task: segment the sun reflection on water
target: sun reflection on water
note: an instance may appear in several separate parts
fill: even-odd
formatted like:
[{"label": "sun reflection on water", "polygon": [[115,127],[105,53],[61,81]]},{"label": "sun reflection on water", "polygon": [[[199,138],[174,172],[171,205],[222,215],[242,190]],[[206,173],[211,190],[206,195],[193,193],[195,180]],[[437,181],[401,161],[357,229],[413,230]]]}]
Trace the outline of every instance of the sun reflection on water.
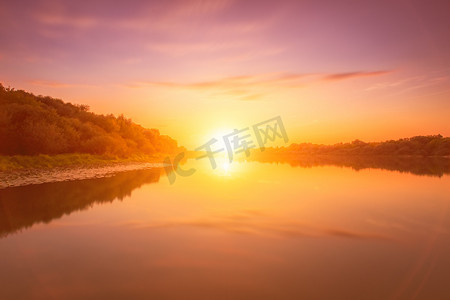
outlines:
[{"label": "sun reflection on water", "polygon": [[214,171],[215,174],[219,176],[222,176],[231,177],[233,173],[235,164],[234,162],[230,162],[229,158],[225,157],[218,157],[216,160],[217,164],[217,168]]}]

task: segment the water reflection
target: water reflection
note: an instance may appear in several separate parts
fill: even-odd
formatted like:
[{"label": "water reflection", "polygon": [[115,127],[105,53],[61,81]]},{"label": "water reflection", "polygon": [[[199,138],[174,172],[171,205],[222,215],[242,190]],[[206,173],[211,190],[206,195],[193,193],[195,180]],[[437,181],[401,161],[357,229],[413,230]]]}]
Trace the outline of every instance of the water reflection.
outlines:
[{"label": "water reflection", "polygon": [[0,299],[275,299],[421,299],[448,299],[450,268],[450,176],[420,176],[383,170],[363,170],[359,172],[334,166],[293,168],[286,164],[248,162],[218,163],[218,168],[211,173],[208,161],[190,160],[198,171],[193,176],[181,177],[171,186],[166,177],[151,185],[143,184],[158,181],[160,174],[158,170],[129,172],[109,178],[0,190],[1,233],[5,235],[35,225],[21,234],[12,234],[0,240]]},{"label": "water reflection", "polygon": [[317,155],[313,156],[299,155],[272,155],[264,153],[253,153],[249,158],[250,161],[255,161],[267,163],[285,163],[295,167],[299,167],[308,168],[320,166],[330,166],[348,167],[357,171],[365,169],[380,169],[410,173],[416,175],[436,176],[441,177],[445,174],[450,174],[450,158],[444,157],[423,157],[401,156],[337,156],[327,155],[321,156]]},{"label": "water reflection", "polygon": [[161,168],[121,172],[111,177],[65,182],[49,183],[4,189],[0,189],[0,238],[42,222],[47,223],[73,212],[87,209],[95,203],[110,203],[117,199],[121,200],[125,197],[130,195],[133,190],[140,187],[145,184],[156,182],[160,180]]},{"label": "water reflection", "polygon": [[243,235],[248,235],[273,238],[323,238],[330,237],[354,239],[366,240],[389,241],[395,240],[387,234],[374,233],[342,228],[331,227],[315,224],[307,223],[294,219],[281,218],[263,211],[253,210],[244,210],[225,215],[210,216],[201,218],[180,220],[172,219],[163,222],[143,223],[145,222],[132,224],[135,228],[144,229],[192,228],[217,230],[229,233],[235,233]]}]

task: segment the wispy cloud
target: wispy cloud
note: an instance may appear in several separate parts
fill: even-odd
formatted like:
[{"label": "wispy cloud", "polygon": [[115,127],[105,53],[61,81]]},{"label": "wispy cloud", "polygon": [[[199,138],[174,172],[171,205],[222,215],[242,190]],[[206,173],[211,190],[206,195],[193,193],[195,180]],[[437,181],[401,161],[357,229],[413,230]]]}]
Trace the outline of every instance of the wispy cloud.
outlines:
[{"label": "wispy cloud", "polygon": [[197,15],[213,14],[221,11],[229,7],[235,0],[185,0],[181,1],[176,1],[176,10],[172,13],[176,16],[187,15],[192,16],[190,15],[199,16]]},{"label": "wispy cloud", "polygon": [[219,58],[218,61],[222,63],[235,63],[263,58],[280,55],[288,49],[284,46],[275,45],[271,47],[249,47],[238,52],[240,53],[230,54]]},{"label": "wispy cloud", "polygon": [[389,81],[378,83],[377,83],[366,88],[366,91],[378,90],[395,87],[400,86],[409,82],[419,79],[424,78],[422,77],[409,77],[411,78],[407,78],[399,80]]},{"label": "wispy cloud", "polygon": [[[398,96],[407,93],[414,92],[412,97],[429,96],[435,95],[447,92],[450,81],[450,74],[448,69],[446,69],[416,76],[412,76],[395,80],[376,83],[366,88],[366,91],[386,91],[390,97]],[[430,94],[427,90],[432,86],[434,91]]]},{"label": "wispy cloud", "polygon": [[326,75],[322,78],[327,81],[334,81],[350,79],[363,77],[367,77],[383,75],[390,73],[392,71],[378,71],[366,72],[361,71],[357,72],[337,73]]},{"label": "wispy cloud", "polygon": [[[148,50],[162,55],[175,56],[181,56],[189,54],[215,54],[214,60],[225,61],[239,61],[279,54],[287,47],[272,47],[268,49],[262,31],[276,24],[277,14],[273,14],[265,18],[249,18],[241,19],[215,18],[220,14],[226,14],[227,10],[235,4],[234,0],[177,0],[160,2],[141,2],[133,13],[116,13],[111,15],[110,10],[106,10],[99,13],[89,10],[82,9],[74,11],[62,3],[58,5],[38,7],[32,14],[31,18],[36,22],[34,29],[38,34],[46,38],[59,39],[71,37],[85,42],[93,38],[97,39],[100,32],[104,38],[113,35],[135,43],[131,49],[138,52]],[[121,11],[120,2],[115,10]]]},{"label": "wispy cloud", "polygon": [[377,71],[375,72],[362,72],[340,73],[321,74],[319,73],[290,73],[286,72],[261,74],[257,75],[247,75],[228,77],[210,81],[189,82],[185,83],[180,82],[160,81],[148,81],[136,82],[135,85],[146,86],[152,85],[155,86],[164,86],[178,88],[184,88],[203,89],[245,86],[270,85],[295,87],[302,86],[299,82],[306,83],[311,83],[321,81],[346,80],[363,77],[383,75],[389,73],[389,71]]},{"label": "wispy cloud", "polygon": [[179,89],[193,90],[212,93],[215,95],[230,95],[234,96],[240,100],[256,100],[263,99],[265,94],[261,91],[268,93],[273,89],[286,88],[296,88],[305,87],[309,85],[321,83],[330,81],[355,79],[363,77],[384,75],[390,71],[375,71],[373,72],[328,73],[330,74],[316,73],[291,73],[287,72],[271,73],[252,75],[246,75],[227,77],[209,81],[185,82],[157,81],[142,81],[129,83],[125,85],[130,88],[151,87],[161,87]]},{"label": "wispy cloud", "polygon": [[60,4],[53,6],[45,6],[37,10],[33,15],[38,22],[45,25],[56,26],[66,26],[76,28],[111,27],[125,29],[146,30],[144,31],[159,30],[169,30],[174,27],[178,28],[182,28],[188,21],[198,17],[211,16],[225,10],[233,4],[234,0],[174,0],[176,1],[154,2],[143,2],[139,4],[140,9],[132,15],[114,15],[114,17],[108,15],[107,10],[102,14],[94,14],[95,11],[85,10],[71,11],[68,5]]},{"label": "wispy cloud", "polygon": [[68,26],[82,29],[86,29],[91,28],[98,24],[100,21],[92,17],[84,16],[79,16],[67,14],[52,14],[41,12],[35,15],[36,19],[40,22],[46,25],[57,26]]},{"label": "wispy cloud", "polygon": [[212,41],[205,42],[177,42],[151,43],[147,46],[149,50],[165,54],[176,56],[180,56],[190,54],[200,54],[217,52],[222,51],[227,51],[235,49],[241,49],[245,47],[249,46],[249,43],[241,41],[226,41],[210,42]]}]

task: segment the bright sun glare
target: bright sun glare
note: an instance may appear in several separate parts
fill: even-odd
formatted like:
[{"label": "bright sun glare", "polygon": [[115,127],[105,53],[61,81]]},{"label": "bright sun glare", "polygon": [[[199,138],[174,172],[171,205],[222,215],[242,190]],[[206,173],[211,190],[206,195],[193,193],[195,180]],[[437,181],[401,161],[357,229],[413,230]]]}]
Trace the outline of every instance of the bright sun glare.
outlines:
[{"label": "bright sun glare", "polygon": [[222,163],[222,168],[225,172],[229,172],[231,168],[231,163],[227,162],[223,162],[225,163]]}]

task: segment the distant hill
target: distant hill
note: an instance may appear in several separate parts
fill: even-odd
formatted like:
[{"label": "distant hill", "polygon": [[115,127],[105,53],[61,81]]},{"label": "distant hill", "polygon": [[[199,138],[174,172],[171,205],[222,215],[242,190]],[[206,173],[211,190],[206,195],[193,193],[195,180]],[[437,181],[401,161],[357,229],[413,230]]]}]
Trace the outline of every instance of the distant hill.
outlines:
[{"label": "distant hill", "polygon": [[74,105],[52,97],[37,96],[27,92],[4,87],[0,83],[0,154],[7,155],[61,154],[68,153],[109,154],[125,157],[134,154],[172,153],[180,150],[176,141],[168,136],[161,135],[157,129],[146,129],[123,116],[101,115],[89,112],[89,107],[85,105]]},{"label": "distant hill", "polygon": [[320,145],[308,143],[292,144],[288,147],[274,148],[268,148],[266,154],[320,155],[391,155],[414,156],[450,156],[450,138],[440,135],[418,136],[396,140],[390,140],[382,142],[365,142],[358,140],[348,143],[340,143],[332,145]]}]

